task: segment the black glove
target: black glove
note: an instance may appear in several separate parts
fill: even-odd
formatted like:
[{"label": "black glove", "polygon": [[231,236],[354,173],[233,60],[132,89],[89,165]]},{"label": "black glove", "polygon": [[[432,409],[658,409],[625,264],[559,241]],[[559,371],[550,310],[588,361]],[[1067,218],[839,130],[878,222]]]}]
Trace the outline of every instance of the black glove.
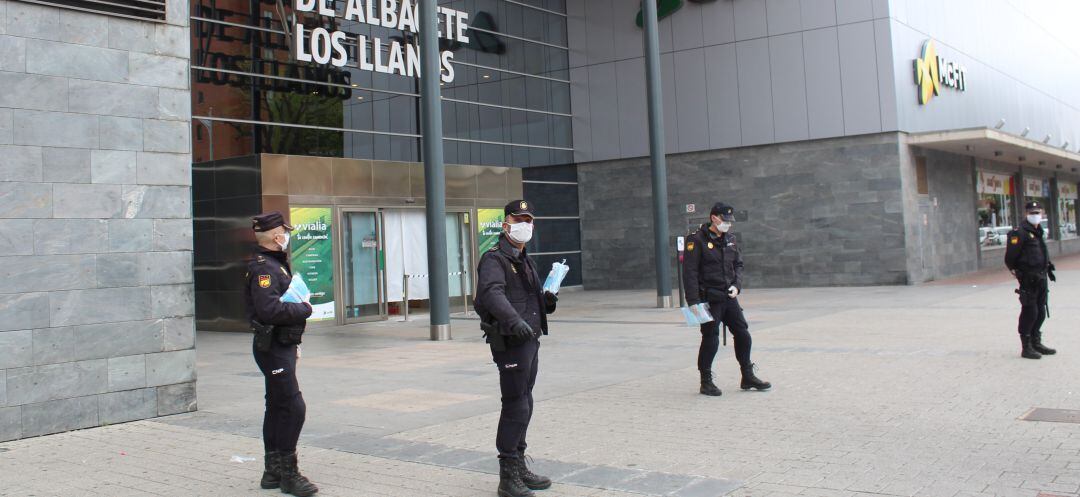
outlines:
[{"label": "black glove", "polygon": [[1056,268],[1054,264],[1052,263],[1051,262],[1048,266],[1048,270],[1051,272],[1056,271]]},{"label": "black glove", "polygon": [[546,314],[550,314],[554,312],[558,301],[558,296],[550,292],[544,292],[544,299],[546,310]]},{"label": "black glove", "polygon": [[1056,277],[1053,271],[1053,269],[1051,269],[1048,273],[1048,277],[1050,281],[1055,282],[1056,282]]},{"label": "black glove", "polygon": [[510,336],[514,336],[526,340],[534,337],[534,333],[530,325],[522,319],[509,327]]}]

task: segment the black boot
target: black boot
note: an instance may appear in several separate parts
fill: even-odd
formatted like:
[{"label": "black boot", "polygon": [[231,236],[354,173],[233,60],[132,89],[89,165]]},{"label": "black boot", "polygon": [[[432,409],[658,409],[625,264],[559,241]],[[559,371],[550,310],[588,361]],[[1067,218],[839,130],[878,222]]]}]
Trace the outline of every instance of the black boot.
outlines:
[{"label": "black boot", "polygon": [[281,467],[280,454],[276,451],[266,451],[264,459],[264,472],[261,479],[260,485],[262,489],[270,489],[279,488],[280,484],[280,465]]},{"label": "black boot", "polygon": [[1037,352],[1043,355],[1052,355],[1056,354],[1056,350],[1048,347],[1042,344],[1041,339],[1041,332],[1032,334],[1031,344],[1031,348]]},{"label": "black boot", "polygon": [[1022,352],[1021,357],[1029,359],[1041,359],[1042,355],[1032,346],[1032,338],[1027,335],[1021,335],[1022,348]]},{"label": "black boot", "polygon": [[742,368],[742,372],[741,389],[743,390],[756,389],[760,391],[771,389],[771,383],[762,380],[756,377],[753,371],[755,367],[754,363]]},{"label": "black boot", "polygon": [[535,497],[535,495],[525,484],[522,480],[518,464],[518,460],[513,458],[500,458],[500,481],[498,489],[498,497]]},{"label": "black boot", "polygon": [[293,495],[299,497],[308,497],[316,494],[319,490],[317,486],[312,483],[305,477],[299,474],[297,456],[295,452],[290,453],[281,453],[280,458],[280,484],[281,492]]},{"label": "black boot", "polygon": [[702,370],[700,373],[701,379],[700,392],[702,395],[713,396],[718,396],[722,395],[722,391],[713,383],[711,370]]},{"label": "black boot", "polygon": [[532,490],[545,490],[551,487],[552,481],[548,477],[535,474],[528,468],[526,460],[523,455],[521,458],[515,459],[521,480],[525,485],[527,487]]}]

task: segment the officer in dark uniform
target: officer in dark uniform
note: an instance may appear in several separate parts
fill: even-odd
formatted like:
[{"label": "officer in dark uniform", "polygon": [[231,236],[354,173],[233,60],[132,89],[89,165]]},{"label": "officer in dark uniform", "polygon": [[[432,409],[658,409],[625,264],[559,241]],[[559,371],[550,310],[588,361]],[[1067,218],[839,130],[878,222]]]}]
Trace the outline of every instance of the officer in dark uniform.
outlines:
[{"label": "officer in dark uniform", "polygon": [[492,358],[499,370],[502,407],[496,441],[500,466],[500,480],[498,491],[499,497],[532,497],[532,490],[548,489],[552,484],[549,478],[532,473],[525,463],[526,434],[533,411],[533,390],[538,370],[539,336],[548,332],[546,315],[555,311],[557,296],[543,290],[543,284],[531,259],[526,252],[525,245],[532,237],[533,219],[529,202],[516,200],[505,205],[503,229],[497,245],[481,256],[477,273],[478,285],[475,300],[475,306],[492,351]]},{"label": "officer in dark uniform", "polygon": [[701,326],[702,339],[698,357],[698,367],[700,374],[700,394],[718,397],[723,392],[714,384],[711,367],[719,346],[719,333],[721,322],[730,329],[734,339],[735,353],[742,372],[741,388],[763,390],[771,389],[771,384],[756,377],[753,364],[750,360],[751,340],[747,324],[737,298],[743,287],[742,271],[744,266],[735,236],[730,231],[734,218],[733,207],[719,201],[710,210],[710,222],[703,225],[686,239],[683,267],[685,297],[688,305],[707,303],[714,320]]},{"label": "officer in dark uniform", "polygon": [[296,369],[300,341],[307,319],[313,313],[309,302],[295,303],[281,302],[280,298],[289,287],[292,276],[287,249],[292,226],[286,224],[281,213],[274,211],[253,217],[253,228],[259,248],[248,265],[245,298],[248,317],[255,332],[254,358],[265,379],[266,401],[263,425],[263,436],[265,451],[265,470],[260,483],[263,489],[280,488],[282,492],[298,496],[309,496],[318,492],[318,488],[298,472],[296,446],[305,418],[306,406],[298,385]]},{"label": "officer in dark uniform", "polygon": [[1044,238],[1044,229],[1041,225],[1044,211],[1044,207],[1040,201],[1029,201],[1025,207],[1027,215],[1018,229],[1010,230],[1005,258],[1005,264],[1018,280],[1019,286],[1018,292],[1021,306],[1018,329],[1022,345],[1022,358],[1039,359],[1044,355],[1054,355],[1057,351],[1042,344],[1041,327],[1047,316],[1048,279],[1056,282],[1055,268],[1050,260]]}]

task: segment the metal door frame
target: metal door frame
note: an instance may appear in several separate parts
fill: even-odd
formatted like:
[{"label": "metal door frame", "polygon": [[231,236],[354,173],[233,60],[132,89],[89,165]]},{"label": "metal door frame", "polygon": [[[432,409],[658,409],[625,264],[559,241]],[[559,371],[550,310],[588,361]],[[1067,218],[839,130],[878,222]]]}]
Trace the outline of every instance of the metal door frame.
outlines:
[{"label": "metal door frame", "polygon": [[[335,266],[339,268],[339,273],[341,277],[337,279],[336,289],[340,296],[336,310],[338,317],[337,321],[339,325],[378,321],[383,321],[389,319],[386,295],[385,241],[384,223],[382,209],[375,207],[365,207],[337,206],[336,219],[340,228],[335,236],[339,249],[335,256]],[[376,226],[376,265],[378,273],[376,283],[379,312],[376,316],[353,318],[348,318],[345,309],[345,264],[349,262],[345,260],[346,228],[345,219],[349,213],[357,213],[374,214]]]}]

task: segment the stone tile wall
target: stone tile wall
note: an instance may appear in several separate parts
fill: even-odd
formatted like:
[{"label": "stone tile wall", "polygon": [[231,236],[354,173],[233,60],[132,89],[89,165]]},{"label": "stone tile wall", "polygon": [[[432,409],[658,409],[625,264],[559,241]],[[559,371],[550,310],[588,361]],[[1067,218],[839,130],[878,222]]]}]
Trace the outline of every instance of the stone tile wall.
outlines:
[{"label": "stone tile wall", "polygon": [[195,410],[195,364],[192,276],[189,51],[187,1],[168,0],[168,23],[152,23],[103,16],[9,0],[0,0],[0,282],[0,441]]},{"label": "stone tile wall", "polygon": [[[708,218],[709,207],[719,199],[732,204],[739,213],[735,229],[746,259],[746,287],[768,287],[898,284],[908,283],[898,135],[890,133],[873,135],[672,155],[668,157],[669,217],[673,247],[671,265],[675,267],[674,237]],[[655,280],[650,174],[648,158],[579,164],[579,174],[584,284],[587,289],[652,288]],[[696,204],[697,213],[686,215],[686,204]]]}]

